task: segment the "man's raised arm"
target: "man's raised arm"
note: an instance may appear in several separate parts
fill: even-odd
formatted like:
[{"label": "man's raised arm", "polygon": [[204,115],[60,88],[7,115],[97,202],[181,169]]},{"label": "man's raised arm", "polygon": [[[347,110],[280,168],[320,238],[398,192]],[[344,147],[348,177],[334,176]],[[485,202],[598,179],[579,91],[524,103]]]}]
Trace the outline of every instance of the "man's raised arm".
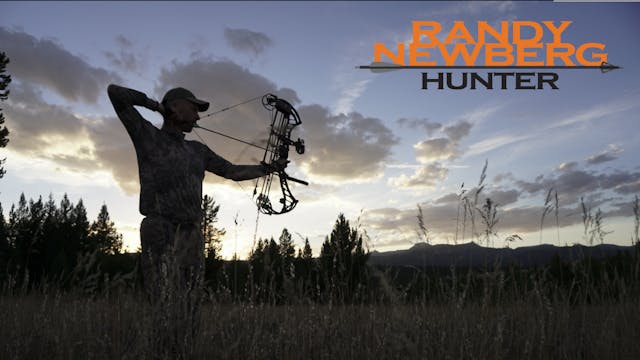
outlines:
[{"label": "man's raised arm", "polygon": [[150,98],[145,94],[139,91],[112,84],[108,86],[108,94],[114,108],[118,116],[131,136],[135,136],[142,127],[145,121],[146,121],[134,107],[135,106],[142,106],[154,111],[160,111],[160,104],[156,101]]}]

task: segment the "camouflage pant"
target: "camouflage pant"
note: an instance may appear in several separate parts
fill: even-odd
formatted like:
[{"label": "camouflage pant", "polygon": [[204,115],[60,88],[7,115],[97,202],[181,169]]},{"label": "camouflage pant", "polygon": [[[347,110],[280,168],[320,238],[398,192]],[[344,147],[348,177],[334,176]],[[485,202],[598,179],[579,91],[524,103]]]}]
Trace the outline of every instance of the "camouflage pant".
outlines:
[{"label": "camouflage pant", "polygon": [[180,358],[187,357],[198,329],[199,315],[199,304],[201,299],[204,270],[204,243],[199,223],[185,223],[177,224],[158,216],[148,216],[142,221],[140,229],[141,234],[142,256],[141,262],[144,286],[152,305],[152,327],[156,341],[171,348],[165,350]]}]

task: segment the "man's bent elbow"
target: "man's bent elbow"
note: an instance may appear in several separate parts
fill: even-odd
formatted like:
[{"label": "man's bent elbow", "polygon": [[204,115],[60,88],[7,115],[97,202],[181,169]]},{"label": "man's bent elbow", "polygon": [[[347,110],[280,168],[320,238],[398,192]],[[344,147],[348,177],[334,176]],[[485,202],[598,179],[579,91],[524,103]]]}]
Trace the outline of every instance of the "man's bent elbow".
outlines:
[{"label": "man's bent elbow", "polygon": [[114,84],[109,84],[107,88],[107,92],[110,99],[113,102],[114,99],[117,98],[117,94],[119,86]]}]

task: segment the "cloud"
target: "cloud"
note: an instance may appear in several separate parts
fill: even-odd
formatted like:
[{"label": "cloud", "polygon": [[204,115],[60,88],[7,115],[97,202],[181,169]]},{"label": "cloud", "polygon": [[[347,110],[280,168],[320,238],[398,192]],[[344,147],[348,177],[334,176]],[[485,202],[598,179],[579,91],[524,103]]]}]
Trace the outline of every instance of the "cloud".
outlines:
[{"label": "cloud", "polygon": [[[498,149],[511,144],[524,142],[533,139],[539,139],[545,137],[549,133],[556,134],[559,128],[577,126],[581,124],[608,118],[616,114],[630,110],[637,107],[637,99],[623,99],[595,105],[592,107],[581,112],[571,114],[567,116],[560,116],[548,125],[522,135],[514,134],[498,134],[492,137],[484,139],[469,146],[466,155],[471,156],[482,154]],[[609,161],[620,152],[613,152],[609,149],[606,154],[601,157],[594,156],[591,162],[596,161]],[[500,107],[484,109],[489,110],[481,114],[480,113],[473,115],[483,119],[500,108]],[[475,120],[474,124],[479,123]]]},{"label": "cloud", "polygon": [[453,125],[445,127],[443,131],[448,137],[452,142],[457,143],[463,138],[469,135],[470,131],[472,127],[472,124],[466,121],[461,121]]},{"label": "cloud", "polygon": [[115,39],[116,43],[123,48],[129,48],[133,47],[133,42],[124,36],[125,35],[119,34],[121,35],[117,35]]},{"label": "cloud", "polygon": [[448,138],[435,138],[419,142],[413,146],[416,156],[416,160],[422,164],[426,164],[432,161],[444,159],[452,159],[458,156],[459,152],[458,148],[454,142]]},{"label": "cloud", "polygon": [[364,80],[355,81],[347,85],[342,86],[341,95],[336,105],[336,113],[348,113],[352,111],[355,102],[361,95],[366,89],[371,79],[362,79]]},{"label": "cloud", "polygon": [[[440,129],[447,136],[445,137],[434,138],[422,141],[414,145],[414,149],[416,154],[416,159],[421,163],[425,164],[435,160],[448,159],[452,159],[458,157],[462,151],[459,148],[460,142],[464,137],[468,136],[473,125],[466,121],[460,121],[456,123]],[[435,127],[427,123],[423,123],[424,126]]]},{"label": "cloud", "polygon": [[617,193],[624,194],[636,194],[640,193],[640,181],[634,181],[636,182],[632,182],[616,186],[613,190]]},{"label": "cloud", "polygon": [[[548,174],[540,175],[531,180],[519,180],[511,173],[500,174],[497,180],[501,182],[500,187],[487,187],[481,192],[476,206],[481,207],[489,197],[498,205],[498,224],[495,229],[502,240],[509,234],[534,234],[536,241],[541,225],[544,197],[549,189],[558,190],[559,204],[557,223],[560,228],[582,224],[581,197],[593,209],[602,209],[604,217],[627,216],[632,215],[629,195],[640,193],[640,171],[615,170],[606,172],[580,168],[579,162],[565,162]],[[484,228],[480,215],[474,210],[476,235],[471,234],[472,225],[468,217],[464,236],[462,232],[464,217],[460,210],[460,194],[451,192],[440,196],[431,201],[421,203],[425,224],[437,242],[449,241],[457,237],[458,241],[478,240]],[[364,221],[371,230],[375,232],[375,238],[380,239],[379,243],[383,244],[390,239],[398,240],[405,237],[404,244],[409,245],[417,239],[415,235],[417,224],[415,207],[409,208],[384,208],[367,211]],[[418,183],[418,177],[403,176],[395,179],[394,185],[407,186],[426,185]],[[556,227],[555,210],[545,216],[543,229],[550,229]],[[534,195],[539,199],[538,206],[532,206],[530,201]],[[477,189],[473,188],[465,191],[472,196]],[[556,240],[554,235],[549,240]],[[527,202],[519,202],[524,198]]]},{"label": "cloud", "polygon": [[464,15],[477,15],[481,13],[488,13],[492,15],[501,14],[504,18],[503,14],[511,12],[515,9],[515,3],[512,1],[484,1],[480,2],[456,2],[448,3],[445,7],[429,11],[430,18],[449,17],[454,17]]},{"label": "cloud", "polygon": [[45,86],[68,100],[96,103],[108,83],[121,81],[117,75],[104,69],[91,66],[79,56],[74,55],[52,40],[46,39],[38,39],[24,32],[11,31],[0,26],[0,43],[11,61],[8,67],[9,71],[14,78],[23,81],[27,81]]},{"label": "cloud", "polygon": [[503,190],[499,189],[495,189],[485,194],[482,198],[483,199],[480,203],[484,203],[484,199],[489,198],[495,203],[500,206],[504,206],[516,203],[519,198],[520,191],[513,189],[509,189]]},{"label": "cloud", "polygon": [[553,130],[562,127],[588,122],[605,119],[612,115],[623,112],[637,107],[637,99],[631,100],[624,99],[596,105],[588,109],[578,113],[573,113],[559,121],[555,122],[548,126],[542,130]]},{"label": "cloud", "polygon": [[[496,204],[500,206],[504,206],[516,203],[519,199],[520,191],[513,189],[504,189],[496,188],[498,189],[484,190],[478,198],[478,203],[483,204],[488,197]],[[456,193],[450,193],[440,197],[433,201],[433,203],[442,205],[447,204],[455,204],[456,206],[460,203],[463,196]],[[477,188],[467,189],[466,194],[474,195]]]},{"label": "cloud", "polygon": [[413,146],[417,162],[423,165],[417,168],[413,175],[409,175],[403,174],[397,177],[389,179],[389,184],[396,187],[413,189],[418,188],[429,189],[435,187],[437,183],[446,179],[448,172],[448,168],[436,161],[443,160],[451,160],[457,158],[461,153],[460,146],[460,142],[464,137],[468,136],[473,125],[464,120],[445,127],[437,123],[433,123],[425,119],[401,119],[397,121],[400,125],[417,128],[420,127],[424,128],[429,136],[437,129],[446,136],[442,137],[431,138],[417,143]]},{"label": "cloud", "polygon": [[443,166],[440,163],[437,162],[425,165],[419,168],[413,175],[409,176],[403,174],[398,177],[389,179],[389,184],[394,187],[409,188],[432,188],[436,186],[445,179],[448,173],[448,169]]},{"label": "cloud", "polygon": [[[417,216],[418,212],[416,208],[414,207],[408,209],[386,208],[375,209],[364,212],[362,220],[363,224],[366,228],[379,233],[396,235],[398,233],[410,234],[411,237],[415,239],[415,235],[418,228]],[[441,240],[454,236],[456,231],[456,218],[458,215],[458,210],[456,206],[450,205],[435,205],[424,202],[421,206],[425,225],[430,232],[436,239]],[[383,235],[382,238],[387,237]]]},{"label": "cloud", "polygon": [[122,35],[118,35],[115,39],[118,48],[116,52],[109,51],[105,51],[104,54],[111,64],[121,69],[136,73],[140,71],[144,67],[141,57],[134,52],[133,43],[131,40]]},{"label": "cloud", "polygon": [[401,126],[407,127],[411,129],[420,129],[420,128],[425,130],[428,136],[432,136],[434,132],[442,128],[442,124],[437,122],[433,122],[427,119],[415,119],[401,118],[396,121]]},{"label": "cloud", "polygon": [[[422,141],[414,145],[417,161],[423,164],[426,164],[432,161],[457,158],[461,152],[459,148],[459,142],[469,134],[472,124],[465,121],[461,121],[453,125],[442,128],[442,131],[447,137],[434,138]],[[426,123],[424,126],[436,127],[431,124]]]},{"label": "cloud", "polygon": [[243,52],[251,54],[256,57],[263,53],[267,48],[273,45],[272,39],[265,34],[260,32],[257,32],[246,29],[239,29],[225,28],[224,32],[224,36],[228,44],[234,49],[240,52]]},{"label": "cloud", "polygon": [[[272,82],[263,76],[253,73],[229,60],[217,60],[206,57],[192,59],[186,63],[174,62],[161,70],[155,92],[160,98],[168,89],[178,86],[183,86],[191,90],[199,97],[211,101],[211,110],[232,105],[269,92],[273,93],[286,99],[293,104],[298,103],[299,99],[295,91],[285,88],[279,88]],[[240,106],[236,109],[244,113],[244,108]]]},{"label": "cloud", "polygon": [[434,201],[434,204],[456,204],[460,202],[460,195],[455,193],[449,193],[449,194],[442,196]]},{"label": "cloud", "polygon": [[616,144],[610,144],[607,149],[604,150],[598,154],[590,156],[586,160],[587,164],[592,165],[600,164],[605,162],[612,161],[618,158],[618,155],[622,153],[624,150],[619,148]]},{"label": "cloud", "polygon": [[510,172],[506,172],[508,173],[502,173],[498,174],[493,178],[493,182],[498,183],[504,182],[511,181],[515,179],[514,175]]},{"label": "cloud", "polygon": [[440,129],[447,136],[425,140],[418,143],[413,146],[416,153],[416,160],[422,164],[426,164],[432,161],[448,159],[447,160],[454,159],[460,155],[460,141],[469,134],[473,125],[466,121],[460,121],[457,123]]},{"label": "cloud", "polygon": [[575,204],[586,194],[592,194],[599,197],[599,192],[609,190],[622,194],[628,194],[638,187],[637,183],[640,182],[640,172],[634,172],[619,170],[609,173],[604,173],[583,169],[574,168],[566,169],[558,169],[554,172],[548,175],[540,175],[532,181],[516,180],[515,183],[520,190],[530,194],[535,194],[545,192],[552,188],[557,191],[562,203],[567,204]]},{"label": "cloud", "polygon": [[11,151],[33,158],[48,160],[62,169],[78,173],[88,174],[103,171],[110,173],[125,192],[134,195],[138,190],[138,183],[136,159],[134,149],[120,121],[114,117],[102,118],[85,118],[75,114],[69,108],[46,103],[37,89],[31,85],[17,82],[12,88],[12,94],[4,110],[12,131]]},{"label": "cloud", "polygon": [[[543,206],[534,206],[530,207],[516,207],[508,209],[504,209],[498,208],[498,213],[499,221],[497,229],[499,233],[504,237],[510,234],[517,233],[517,234],[537,232],[540,231],[540,224],[544,210]],[[560,207],[558,210],[558,226],[565,227],[581,223],[581,218],[578,214],[577,208],[573,207]],[[555,218],[553,213],[546,215],[543,225],[543,229],[551,226],[555,226]]]},{"label": "cloud", "polygon": [[[457,239],[458,242],[477,241],[481,238],[484,226],[478,213],[474,213],[475,223],[475,229],[468,214],[465,220],[464,214],[458,207],[458,201],[452,201],[454,195],[448,194],[446,200],[420,204],[425,224],[435,242],[440,243]],[[394,208],[372,209],[364,213],[363,222],[366,228],[376,233],[376,238],[382,239],[375,244],[383,244],[390,239],[406,236],[405,244],[409,245],[417,239],[416,232],[418,225],[416,207],[402,209]],[[497,212],[498,222],[494,229],[498,234],[498,239],[502,239],[511,234],[535,233],[540,231],[540,220],[544,210],[542,206],[516,207],[506,208],[499,204]],[[582,220],[577,207],[560,207],[558,214],[558,224],[561,228],[573,225],[580,224]],[[543,225],[544,230],[556,225],[554,215],[547,215]]]},{"label": "cloud", "polygon": [[303,130],[308,146],[308,152],[299,160],[305,171],[314,177],[328,180],[341,181],[363,181],[381,176],[384,169],[384,164],[391,154],[391,147],[398,142],[391,130],[384,125],[380,119],[367,117],[356,112],[347,114],[331,115],[328,108],[317,105],[302,106],[299,110],[303,120]]},{"label": "cloud", "polygon": [[470,145],[468,151],[465,155],[472,156],[482,154],[502,147],[508,145],[519,142],[527,140],[535,136],[529,135],[522,136],[506,135],[498,135],[493,137],[485,139]]},{"label": "cloud", "polygon": [[11,85],[11,93],[4,111],[12,132],[11,141],[11,148],[16,151],[27,154],[33,153],[38,154],[46,144],[56,138],[69,137],[70,142],[82,137],[82,120],[71,113],[68,108],[48,104],[44,102],[41,92],[34,86],[29,83],[16,82]]},{"label": "cloud", "polygon": [[137,194],[139,190],[138,167],[134,148],[120,120],[114,117],[104,117],[106,118],[94,119],[88,124],[87,131],[94,147],[95,165],[110,172],[123,191],[129,195]]},{"label": "cloud", "polygon": [[574,161],[570,162],[564,162],[560,164],[557,168],[558,171],[574,171],[578,169],[578,163]]}]

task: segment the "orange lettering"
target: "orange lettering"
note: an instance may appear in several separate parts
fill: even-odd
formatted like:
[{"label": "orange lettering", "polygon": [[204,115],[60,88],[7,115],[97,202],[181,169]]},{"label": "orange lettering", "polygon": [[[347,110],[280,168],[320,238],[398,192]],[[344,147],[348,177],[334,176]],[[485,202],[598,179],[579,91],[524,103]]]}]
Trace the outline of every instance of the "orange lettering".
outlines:
[{"label": "orange lettering", "polygon": [[[431,43],[440,43],[440,41],[435,35],[441,31],[442,27],[439,22],[431,21],[412,21],[413,31],[413,43],[420,43],[422,35],[426,35],[429,39]],[[423,28],[427,26],[429,28]]]},{"label": "orange lettering", "polygon": [[[570,66],[576,66],[570,58],[575,52],[575,48],[572,44],[566,43],[554,44],[556,43],[547,43],[546,46],[546,66],[556,66],[554,58],[559,58],[565,62],[561,65]],[[567,52],[558,52],[559,49],[565,49]]]},{"label": "orange lettering", "polygon": [[561,35],[564,30],[573,22],[571,21],[562,21],[560,25],[560,27],[555,27],[553,21],[543,21],[543,23],[553,34],[553,43],[562,43],[561,39]]},{"label": "orange lettering", "polygon": [[[513,44],[521,46],[528,46],[536,44],[540,42],[543,36],[543,30],[541,25],[536,22],[528,21],[513,21]],[[530,27],[534,30],[534,35],[532,38],[528,39],[523,38],[522,31],[524,27]]]},{"label": "orange lettering", "polygon": [[409,47],[409,66],[435,66],[437,62],[433,61],[418,61],[417,57],[424,57],[428,58],[431,56],[429,51],[425,51],[421,52],[417,51],[420,49],[431,49],[435,47],[435,44],[411,43]]},{"label": "orange lettering", "polygon": [[599,66],[603,62],[607,62],[608,54],[606,53],[592,53],[591,56],[592,59],[596,59],[596,61],[587,61],[584,56],[584,52],[590,48],[594,48],[603,51],[606,45],[599,43],[585,43],[578,48],[576,52],[576,58],[579,63],[585,66]]},{"label": "orange lettering", "polygon": [[541,61],[528,61],[525,57],[537,57],[538,55],[537,51],[526,51],[529,49],[541,49],[543,46],[542,42],[538,44],[533,44],[528,46],[528,48],[522,47],[518,47],[517,52],[517,57],[516,66],[543,66],[545,62]]},{"label": "orange lettering", "polygon": [[382,43],[374,43],[374,62],[381,62],[383,54],[387,56],[391,61],[398,65],[405,66],[405,52],[404,47],[405,49],[404,43],[398,43],[397,45],[398,49],[397,54],[394,53],[390,50]]},{"label": "orange lettering", "polygon": [[453,41],[453,39],[464,39],[466,43],[473,44],[475,43],[475,41],[467,29],[463,21],[455,21],[453,26],[451,30],[447,36],[444,43],[447,44],[451,44]]},{"label": "orange lettering", "polygon": [[[509,45],[495,44],[490,43],[485,45],[485,66],[507,66],[512,65],[514,61],[513,52],[513,46]],[[505,59],[503,61],[499,61],[495,59],[497,57],[502,57]]]},{"label": "orange lettering", "polygon": [[466,44],[462,43],[456,43],[450,53],[448,51],[444,44],[439,44],[438,46],[443,57],[445,61],[445,65],[449,66],[456,65],[456,60],[460,55],[463,59],[466,66],[474,66],[479,53],[482,47],[482,44],[476,44],[473,48],[472,52],[470,55]]},{"label": "orange lettering", "polygon": [[478,21],[478,43],[483,44],[486,42],[486,34],[489,33],[495,39],[502,44],[508,44],[509,42],[508,38],[509,34],[509,25],[508,21],[501,21],[500,24],[501,27],[500,32],[497,31],[492,27],[485,21]]}]

